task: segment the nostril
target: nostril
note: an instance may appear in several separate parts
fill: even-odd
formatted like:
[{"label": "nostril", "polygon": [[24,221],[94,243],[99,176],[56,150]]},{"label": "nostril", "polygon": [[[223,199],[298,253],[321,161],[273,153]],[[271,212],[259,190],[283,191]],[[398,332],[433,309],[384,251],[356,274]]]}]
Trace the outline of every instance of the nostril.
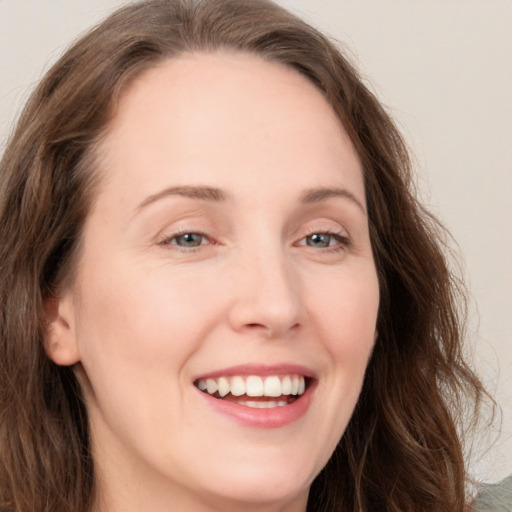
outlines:
[{"label": "nostril", "polygon": [[246,327],[248,331],[252,331],[254,333],[260,333],[267,337],[271,338],[273,335],[272,329],[260,323],[247,323]]},{"label": "nostril", "polygon": [[[285,334],[285,329],[281,326],[276,325],[272,324],[267,325],[260,323],[247,323],[244,328],[249,331],[263,333],[266,337],[271,338],[279,337]],[[297,323],[288,328],[289,331],[295,331],[300,327],[300,323]]]}]

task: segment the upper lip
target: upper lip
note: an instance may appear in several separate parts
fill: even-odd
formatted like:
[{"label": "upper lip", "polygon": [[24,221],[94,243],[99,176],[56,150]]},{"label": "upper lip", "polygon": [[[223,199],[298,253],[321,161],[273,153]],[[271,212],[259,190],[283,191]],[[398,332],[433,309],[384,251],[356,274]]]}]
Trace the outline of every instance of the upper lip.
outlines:
[{"label": "upper lip", "polygon": [[311,379],[316,379],[316,373],[311,368],[298,364],[292,364],[288,363],[268,365],[269,364],[252,364],[246,364],[238,365],[212,371],[198,375],[193,380],[194,382],[200,379],[216,378],[234,376],[244,376],[255,375],[259,376],[284,375],[301,375]]}]

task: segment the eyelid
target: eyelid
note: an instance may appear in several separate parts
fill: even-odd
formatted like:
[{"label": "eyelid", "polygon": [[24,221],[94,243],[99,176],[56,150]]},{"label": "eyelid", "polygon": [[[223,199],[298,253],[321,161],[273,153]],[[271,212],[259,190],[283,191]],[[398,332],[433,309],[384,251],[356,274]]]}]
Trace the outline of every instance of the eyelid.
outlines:
[{"label": "eyelid", "polygon": [[[322,230],[314,230],[306,234],[299,239],[299,243],[311,236],[316,234],[321,235],[321,234],[330,236],[336,239],[341,243],[347,245],[350,241],[349,237],[342,233],[337,231],[331,230]],[[299,244],[302,245],[304,244]]]},{"label": "eyelid", "polygon": [[196,247],[189,247],[189,248],[180,246],[171,242],[176,238],[188,234],[195,234],[200,236],[206,239],[208,244],[214,244],[216,243],[210,236],[203,231],[197,229],[179,228],[171,232],[165,231],[165,234],[157,236],[156,241],[157,245],[166,247],[171,246],[177,250],[180,250],[189,252],[199,248],[207,244],[202,243]]},{"label": "eyelid", "polygon": [[348,239],[350,238],[350,236],[347,229],[342,226],[337,222],[329,221],[325,219],[322,219],[317,222],[312,222],[308,224],[303,231],[299,231],[297,234],[302,238],[309,236],[313,234],[317,234],[323,233],[327,234],[336,235]]},{"label": "eyelid", "polygon": [[[312,223],[302,231],[296,234],[300,236],[294,244],[295,246],[302,247],[307,247],[312,249],[321,253],[342,251],[351,247],[352,241],[348,231],[341,226],[337,221],[333,227],[333,221],[329,221],[326,219],[322,219],[317,222]],[[316,248],[306,245],[306,238],[315,234],[324,234],[332,237],[336,239],[338,243],[332,246],[321,248]],[[325,225],[329,222],[330,226]]]}]

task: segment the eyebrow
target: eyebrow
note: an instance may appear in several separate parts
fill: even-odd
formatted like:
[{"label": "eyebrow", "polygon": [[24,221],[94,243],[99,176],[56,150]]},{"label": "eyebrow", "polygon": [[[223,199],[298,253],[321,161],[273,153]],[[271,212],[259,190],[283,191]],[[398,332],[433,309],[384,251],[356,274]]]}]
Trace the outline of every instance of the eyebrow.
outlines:
[{"label": "eyebrow", "polygon": [[178,196],[209,201],[222,201],[226,199],[226,195],[224,191],[218,188],[206,186],[175,186],[164,189],[155,194],[149,196],[145,199],[137,206],[136,211],[138,211],[147,206],[165,197],[172,196]]},{"label": "eyebrow", "polygon": [[[172,196],[178,196],[202,200],[220,202],[226,199],[226,194],[222,189],[208,186],[174,186],[167,188],[147,197],[137,206],[136,211],[139,211],[145,207],[165,197]],[[335,197],[340,197],[348,199],[358,207],[366,216],[366,210],[362,203],[358,200],[354,194],[347,190],[342,188],[325,188],[320,188],[308,189],[303,192],[300,199],[301,203],[317,203]]]},{"label": "eyebrow", "polygon": [[353,203],[366,215],[366,209],[353,193],[343,188],[316,188],[304,191],[301,197],[301,202],[306,203],[316,203],[335,197],[339,197],[347,199]]}]

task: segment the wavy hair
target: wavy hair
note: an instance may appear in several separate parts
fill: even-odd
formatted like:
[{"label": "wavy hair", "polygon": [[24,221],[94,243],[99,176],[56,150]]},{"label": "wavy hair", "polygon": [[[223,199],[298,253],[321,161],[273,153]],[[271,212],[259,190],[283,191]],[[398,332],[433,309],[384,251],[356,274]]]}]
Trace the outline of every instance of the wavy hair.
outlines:
[{"label": "wavy hair", "polygon": [[120,9],[74,44],[47,73],[29,100],[8,143],[0,168],[0,508],[15,512],[89,512],[95,493],[95,476],[89,441],[87,414],[73,368],[55,366],[44,353],[45,325],[44,304],[65,280],[72,279],[84,224],[98,181],[94,150],[109,126],[120,93],[133,78],[162,61],[191,51],[243,51],[297,69],[322,91],[349,134],[363,164],[371,241],[379,278],[381,299],[377,325],[378,337],[354,415],[328,463],[311,486],[308,512],[413,512],[467,511],[464,463],[460,424],[465,411],[475,414],[486,391],[461,356],[465,310],[464,289],[447,264],[445,230],[416,200],[407,148],[393,122],[339,48],[311,26],[267,0],[147,0]]}]

